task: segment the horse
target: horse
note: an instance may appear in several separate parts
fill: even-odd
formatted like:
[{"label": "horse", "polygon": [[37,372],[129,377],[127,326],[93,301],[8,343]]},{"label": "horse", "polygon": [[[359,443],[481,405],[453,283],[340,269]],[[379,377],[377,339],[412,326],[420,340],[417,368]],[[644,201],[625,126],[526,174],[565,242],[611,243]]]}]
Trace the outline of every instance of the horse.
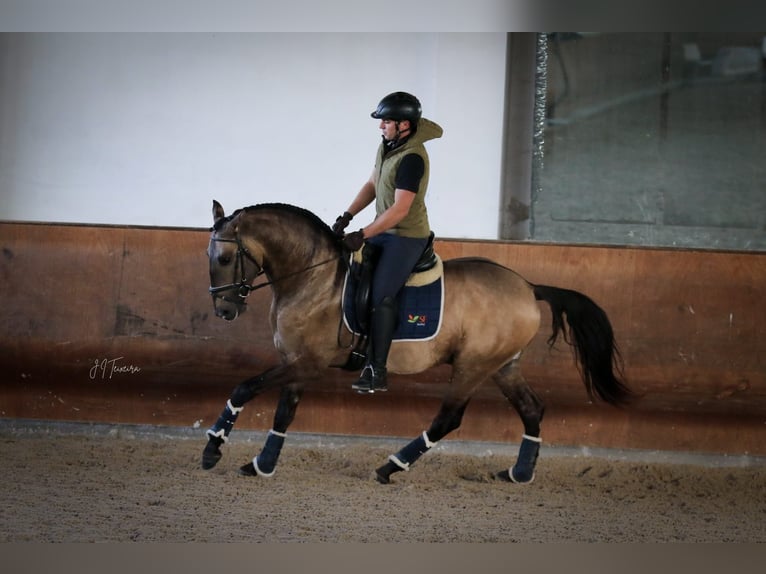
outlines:
[{"label": "horse", "polygon": [[[547,343],[552,347],[561,333],[571,348],[588,396],[619,408],[629,403],[634,395],[624,380],[622,360],[607,313],[586,295],[573,290],[530,283],[516,272],[487,258],[471,257],[443,260],[444,299],[442,324],[435,337],[422,341],[394,341],[388,359],[389,374],[416,374],[443,363],[451,365],[450,378],[439,409],[430,426],[375,470],[375,480],[387,485],[393,473],[408,470],[419,458],[460,425],[469,400],[486,380],[495,383],[519,416],[524,428],[515,464],[495,476],[519,484],[532,482],[541,443],[541,424],[546,406],[521,375],[520,363],[523,352],[540,328],[541,315],[538,300],[548,303],[552,312],[552,332]],[[220,203],[214,199],[211,234],[208,246],[210,289],[216,316],[231,322],[247,311],[247,297],[252,291],[269,286],[272,292],[269,320],[280,363],[236,385],[218,419],[206,433],[208,440],[202,455],[202,468],[211,469],[221,460],[223,447],[244,405],[268,389],[281,388],[272,426],[260,452],[238,470],[243,476],[273,476],[286,435],[306,386],[341,365],[350,348],[340,334],[355,335],[344,323],[341,299],[350,257],[339,236],[315,214],[303,208],[279,203],[265,203],[239,209],[227,217]]]}]

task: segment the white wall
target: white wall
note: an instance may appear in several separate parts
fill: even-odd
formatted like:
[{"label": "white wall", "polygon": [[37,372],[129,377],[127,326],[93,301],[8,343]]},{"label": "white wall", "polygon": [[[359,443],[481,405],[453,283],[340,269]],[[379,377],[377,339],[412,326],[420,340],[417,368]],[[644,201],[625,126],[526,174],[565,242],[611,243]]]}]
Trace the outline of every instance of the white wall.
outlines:
[{"label": "white wall", "polygon": [[[371,171],[379,136],[378,122],[368,116],[382,96],[394,90],[412,91],[421,99],[425,116],[443,125],[444,137],[429,144],[432,172],[428,203],[433,227],[440,237],[496,238],[498,214],[506,37],[504,33],[455,33],[371,34],[363,33],[37,34],[0,34],[0,220],[15,220],[204,227],[211,225],[211,199],[221,200],[227,212],[250,204],[276,201],[293,203],[312,210],[329,223],[343,211]],[[363,224],[373,217],[372,207],[354,221]]]}]

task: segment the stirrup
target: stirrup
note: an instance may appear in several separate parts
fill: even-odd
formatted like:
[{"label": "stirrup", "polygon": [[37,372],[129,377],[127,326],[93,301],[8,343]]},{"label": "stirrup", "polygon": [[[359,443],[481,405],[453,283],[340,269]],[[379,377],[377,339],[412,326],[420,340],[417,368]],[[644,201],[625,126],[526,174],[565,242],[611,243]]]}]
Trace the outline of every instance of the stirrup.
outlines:
[{"label": "stirrup", "polygon": [[374,368],[368,364],[364,368],[358,381],[352,385],[352,389],[360,393],[367,393],[371,394],[375,392],[383,392],[387,391],[387,382],[386,371],[384,368],[383,371],[380,375],[376,374]]}]

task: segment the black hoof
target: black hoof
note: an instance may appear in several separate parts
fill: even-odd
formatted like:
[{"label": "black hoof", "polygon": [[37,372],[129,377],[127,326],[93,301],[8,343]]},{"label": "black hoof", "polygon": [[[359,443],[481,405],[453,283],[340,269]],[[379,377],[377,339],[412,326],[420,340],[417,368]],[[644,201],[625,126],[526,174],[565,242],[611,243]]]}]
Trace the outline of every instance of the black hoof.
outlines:
[{"label": "black hoof", "polygon": [[390,484],[390,477],[385,475],[379,470],[376,471],[375,476],[376,481],[381,484]]},{"label": "black hoof", "polygon": [[495,478],[502,481],[509,482],[513,482],[510,476],[510,474],[508,470],[505,470],[498,472],[495,474]]},{"label": "black hoof", "polygon": [[242,476],[257,476],[257,473],[255,469],[254,464],[251,462],[239,468],[239,474]]},{"label": "black hoof", "polygon": [[202,459],[202,468],[206,470],[212,469],[219,461],[222,457],[222,453],[219,447],[220,443],[213,439],[210,439],[203,452]]},{"label": "black hoof", "polygon": [[387,463],[380,467],[376,471],[376,479],[379,483],[384,484],[388,484],[391,482],[390,478],[391,474],[403,470],[395,465],[389,460]]}]

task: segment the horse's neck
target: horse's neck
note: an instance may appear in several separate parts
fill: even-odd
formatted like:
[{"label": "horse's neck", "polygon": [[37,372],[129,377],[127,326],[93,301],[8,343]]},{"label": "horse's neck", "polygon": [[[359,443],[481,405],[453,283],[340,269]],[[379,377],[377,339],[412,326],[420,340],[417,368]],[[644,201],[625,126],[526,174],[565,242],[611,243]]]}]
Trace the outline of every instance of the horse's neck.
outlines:
[{"label": "horse's neck", "polygon": [[276,225],[271,221],[267,223],[253,225],[253,229],[260,230],[252,236],[261,246],[263,253],[263,264],[269,280],[273,282],[274,291],[280,292],[301,289],[311,277],[328,277],[328,281],[332,282],[340,259],[340,253],[315,233],[303,226],[303,222],[290,222],[283,225]]}]

